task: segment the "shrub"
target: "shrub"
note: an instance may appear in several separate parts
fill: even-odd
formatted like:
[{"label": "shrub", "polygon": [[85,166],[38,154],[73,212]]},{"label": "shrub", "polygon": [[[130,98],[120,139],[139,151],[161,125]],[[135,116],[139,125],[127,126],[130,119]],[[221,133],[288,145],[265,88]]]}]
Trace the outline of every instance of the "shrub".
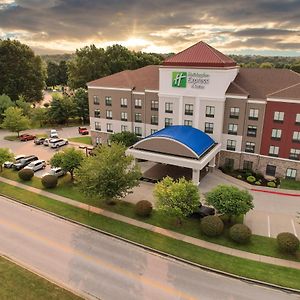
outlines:
[{"label": "shrub", "polygon": [[250,176],[252,176],[252,172],[250,172],[247,170],[245,174],[245,176],[246,178]]},{"label": "shrub", "polygon": [[19,178],[24,181],[30,181],[34,175],[34,171],[30,169],[23,169],[19,171],[18,174]]},{"label": "shrub", "polygon": [[223,231],[224,227],[224,224],[222,220],[217,216],[205,216],[201,221],[200,227],[202,232],[206,235],[212,237],[220,235]]},{"label": "shrub", "polygon": [[288,253],[295,253],[299,248],[299,244],[300,244],[299,240],[294,234],[287,232],[282,232],[284,233],[279,233],[277,237],[277,243],[280,251]]},{"label": "shrub", "polygon": [[238,179],[242,179],[242,175],[238,175],[237,177]]},{"label": "shrub", "polygon": [[256,180],[255,185],[261,185],[261,181],[257,181]]},{"label": "shrub", "polygon": [[222,221],[225,225],[226,224],[230,223],[230,217],[228,215],[224,214],[222,215],[219,216],[219,217]]},{"label": "shrub", "polygon": [[230,238],[237,243],[242,244],[249,242],[252,234],[251,230],[245,225],[243,224],[235,224],[230,228],[229,233]]},{"label": "shrub", "polygon": [[150,202],[146,200],[142,200],[138,202],[137,202],[135,206],[135,211],[136,215],[140,216],[141,217],[146,217],[150,216],[150,215],[152,211],[152,206],[151,202]]},{"label": "shrub", "polygon": [[50,175],[46,175],[42,177],[41,181],[44,187],[47,188],[55,188],[57,186],[58,182],[58,180],[56,176],[52,175],[48,174]]},{"label": "shrub", "polygon": [[256,182],[256,178],[255,177],[251,175],[252,176],[249,176],[248,175],[247,180],[249,183],[253,183]]},{"label": "shrub", "polygon": [[270,187],[275,188],[276,187],[276,183],[272,181],[271,181],[267,183],[267,186]]}]

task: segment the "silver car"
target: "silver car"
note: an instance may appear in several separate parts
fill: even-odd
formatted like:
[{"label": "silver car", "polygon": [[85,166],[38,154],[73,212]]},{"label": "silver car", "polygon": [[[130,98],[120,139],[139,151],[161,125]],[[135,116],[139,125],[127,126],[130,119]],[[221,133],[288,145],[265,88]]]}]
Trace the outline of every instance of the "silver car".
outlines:
[{"label": "silver car", "polygon": [[43,175],[43,176],[48,175],[53,175],[57,177],[60,177],[66,174],[66,173],[62,168],[58,167],[52,167],[49,172]]},{"label": "silver car", "polygon": [[37,160],[30,163],[30,164],[25,167],[25,169],[30,169],[34,171],[35,172],[39,170],[44,169],[46,167],[46,163],[45,160]]},{"label": "silver car", "polygon": [[[15,157],[14,160],[15,158],[15,163],[18,163],[19,162],[27,156],[25,155],[17,155],[19,156],[15,156]],[[9,161],[5,161],[7,162],[4,162],[4,167],[7,168],[12,168],[12,167],[14,163],[14,162]]]}]

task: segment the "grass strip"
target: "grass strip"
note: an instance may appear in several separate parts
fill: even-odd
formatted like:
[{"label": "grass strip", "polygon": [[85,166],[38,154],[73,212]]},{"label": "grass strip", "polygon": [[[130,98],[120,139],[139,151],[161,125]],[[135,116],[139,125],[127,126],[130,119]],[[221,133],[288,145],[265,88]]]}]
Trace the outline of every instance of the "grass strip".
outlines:
[{"label": "grass strip", "polygon": [[1,193],[65,217],[82,223],[114,234],[127,239],[182,258],[197,263],[223,271],[241,276],[246,277],[300,290],[300,270],[273,265],[236,257],[220,253],[206,249],[181,241],[177,240],[131,225],[83,210],[28,191],[0,182],[0,189]]},{"label": "grass strip", "polygon": [[92,145],[92,140],[90,136],[81,136],[83,137],[78,137],[68,138],[68,140],[73,142],[85,144],[90,145]]},{"label": "grass strip", "polygon": [[25,269],[2,257],[0,257],[0,276],[1,280],[0,289],[0,299],[25,299],[27,300],[44,299],[77,300],[82,299],[68,291]]},{"label": "grass strip", "polygon": [[300,190],[300,181],[298,181],[290,179],[281,179],[280,188],[285,189],[296,190]]}]

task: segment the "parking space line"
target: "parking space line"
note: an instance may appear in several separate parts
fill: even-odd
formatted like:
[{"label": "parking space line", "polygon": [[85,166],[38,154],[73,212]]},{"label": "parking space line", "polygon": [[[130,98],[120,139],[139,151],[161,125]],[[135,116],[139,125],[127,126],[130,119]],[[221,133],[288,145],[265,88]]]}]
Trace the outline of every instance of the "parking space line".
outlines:
[{"label": "parking space line", "polygon": [[271,233],[270,222],[270,217],[268,214],[267,218],[268,222],[268,236],[271,237]]},{"label": "parking space line", "polygon": [[295,236],[297,236],[298,237],[295,226],[294,221],[292,218],[291,221],[293,229]]}]

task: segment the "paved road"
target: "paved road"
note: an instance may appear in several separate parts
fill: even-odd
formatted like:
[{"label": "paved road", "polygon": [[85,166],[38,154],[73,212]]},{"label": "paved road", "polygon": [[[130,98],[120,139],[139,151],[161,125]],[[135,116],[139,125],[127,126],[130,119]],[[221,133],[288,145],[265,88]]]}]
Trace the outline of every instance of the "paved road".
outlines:
[{"label": "paved road", "polygon": [[293,300],[300,299],[299,295],[285,293],[235,280],[198,269],[185,264],[158,256],[134,246],[62,220],[52,216],[0,197],[0,252],[33,269],[57,282],[61,282],[75,290],[85,293],[87,298],[108,300],[151,299],[169,300],[178,299],[202,299],[247,300],[252,299],[277,300]]}]

